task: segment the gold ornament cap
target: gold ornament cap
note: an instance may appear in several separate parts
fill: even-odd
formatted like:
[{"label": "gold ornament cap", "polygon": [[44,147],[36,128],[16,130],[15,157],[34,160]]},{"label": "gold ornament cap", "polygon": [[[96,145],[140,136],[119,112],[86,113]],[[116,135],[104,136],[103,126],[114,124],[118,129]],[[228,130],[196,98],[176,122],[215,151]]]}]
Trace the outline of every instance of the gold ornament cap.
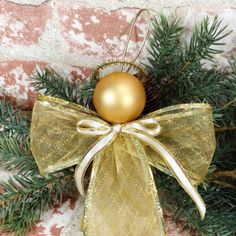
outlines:
[{"label": "gold ornament cap", "polygon": [[100,79],[95,88],[93,96],[93,102],[96,110],[99,115],[105,120],[112,123],[125,123],[134,120],[139,117],[144,109],[146,101],[146,97],[145,90],[141,81],[133,75],[127,72],[113,72]]}]

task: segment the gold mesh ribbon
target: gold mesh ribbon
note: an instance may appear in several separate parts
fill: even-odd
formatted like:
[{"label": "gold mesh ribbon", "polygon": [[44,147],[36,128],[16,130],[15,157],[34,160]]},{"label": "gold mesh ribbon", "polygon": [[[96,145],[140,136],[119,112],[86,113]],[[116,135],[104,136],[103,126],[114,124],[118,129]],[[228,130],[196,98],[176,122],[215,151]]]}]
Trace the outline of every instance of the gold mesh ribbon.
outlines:
[{"label": "gold mesh ribbon", "polygon": [[42,96],[36,101],[33,112],[31,128],[31,149],[41,173],[45,175],[77,164],[75,176],[77,185],[83,195],[83,177],[89,163],[93,160],[92,170],[89,187],[87,192],[83,222],[83,231],[86,236],[119,236],[123,235],[136,236],[140,235],[157,236],[165,235],[163,224],[162,211],[160,206],[154,181],[150,166],[151,165],[176,178],[179,183],[191,197],[197,206],[203,219],[205,212],[205,205],[194,186],[202,181],[208,170],[215,148],[215,139],[211,107],[207,104],[202,103],[196,104],[182,104],[160,109],[145,116],[138,120],[122,125],[110,125],[98,117],[96,113],[79,105],[56,98]]}]

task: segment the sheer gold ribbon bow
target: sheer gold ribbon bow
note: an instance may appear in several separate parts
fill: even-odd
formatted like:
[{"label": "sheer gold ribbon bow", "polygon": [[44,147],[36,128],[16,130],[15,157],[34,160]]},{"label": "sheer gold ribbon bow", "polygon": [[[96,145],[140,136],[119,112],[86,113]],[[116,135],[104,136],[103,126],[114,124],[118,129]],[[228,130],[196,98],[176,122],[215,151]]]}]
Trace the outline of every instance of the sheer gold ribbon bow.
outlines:
[{"label": "sheer gold ribbon bow", "polygon": [[86,199],[83,223],[83,230],[85,235],[118,236],[125,235],[136,236],[140,235],[157,236],[165,235],[164,228],[162,224],[162,213],[150,165],[155,167],[174,177],[194,201],[203,219],[205,214],[205,206],[203,201],[194,186],[202,181],[207,171],[215,149],[215,139],[211,107],[205,103],[176,105],[161,109],[146,115],[140,119],[126,124],[110,125],[98,117],[96,113],[79,105],[56,98],[43,96],[38,98],[34,106],[31,129],[31,148],[41,173],[45,175],[77,164],[75,178],[79,191],[84,195],[83,178],[88,165],[93,161],[92,171]]}]

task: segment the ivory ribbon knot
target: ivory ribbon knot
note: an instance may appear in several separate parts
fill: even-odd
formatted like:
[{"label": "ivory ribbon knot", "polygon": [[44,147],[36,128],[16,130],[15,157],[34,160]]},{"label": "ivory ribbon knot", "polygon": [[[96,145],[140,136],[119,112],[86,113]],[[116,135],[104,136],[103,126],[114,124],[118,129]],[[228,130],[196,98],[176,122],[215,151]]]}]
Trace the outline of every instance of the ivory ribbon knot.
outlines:
[{"label": "ivory ribbon knot", "polygon": [[[189,179],[185,174],[175,159],[157,139],[154,139],[150,136],[156,136],[161,132],[161,127],[155,119],[151,118],[128,123],[123,125],[121,124],[116,124],[112,126],[106,125],[93,120],[84,119],[79,121],[77,127],[77,131],[82,134],[93,135],[107,135],[101,139],[90,149],[81,162],[77,167],[75,173],[75,179],[77,187],[81,195],[85,196],[84,187],[84,176],[88,166],[92,161],[96,154],[109,144],[119,132],[127,133],[132,135],[151,146],[155,151],[159,153],[164,160],[166,164],[174,174],[177,180],[184,189],[189,195],[195,203],[198,208],[200,214],[202,219],[204,219],[206,208],[204,203],[197,191],[191,183]],[[152,125],[154,127],[149,129],[148,125]]]},{"label": "ivory ribbon knot", "polygon": [[210,105],[202,103],[176,105],[157,110],[129,123],[112,125],[99,118],[95,112],[76,104],[53,97],[42,96],[37,99],[33,110],[30,134],[31,149],[41,174],[46,175],[76,165],[75,180],[80,193],[84,195],[83,179],[88,166],[93,160],[88,190],[86,196],[82,228],[85,236],[119,236],[123,235],[136,236],[162,236],[166,235],[164,230],[162,212],[152,171],[150,166],[157,168],[169,175],[175,177],[178,182],[194,201],[203,220],[206,210],[205,205],[195,187],[204,179],[210,164],[215,148],[215,141],[214,126],[212,120],[212,111]]}]

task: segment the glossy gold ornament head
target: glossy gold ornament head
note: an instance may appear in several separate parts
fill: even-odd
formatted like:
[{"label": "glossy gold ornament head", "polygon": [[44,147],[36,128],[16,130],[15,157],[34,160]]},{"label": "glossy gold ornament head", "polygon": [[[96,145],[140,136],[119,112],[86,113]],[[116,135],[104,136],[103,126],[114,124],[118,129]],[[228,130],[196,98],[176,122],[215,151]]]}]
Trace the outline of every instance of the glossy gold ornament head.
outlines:
[{"label": "glossy gold ornament head", "polygon": [[93,96],[93,102],[96,110],[99,115],[105,120],[112,123],[123,123],[128,122],[134,120],[139,117],[143,110],[145,106],[146,101],[146,97],[145,90],[140,80],[131,74],[126,72],[113,72],[100,79],[95,88]]}]

